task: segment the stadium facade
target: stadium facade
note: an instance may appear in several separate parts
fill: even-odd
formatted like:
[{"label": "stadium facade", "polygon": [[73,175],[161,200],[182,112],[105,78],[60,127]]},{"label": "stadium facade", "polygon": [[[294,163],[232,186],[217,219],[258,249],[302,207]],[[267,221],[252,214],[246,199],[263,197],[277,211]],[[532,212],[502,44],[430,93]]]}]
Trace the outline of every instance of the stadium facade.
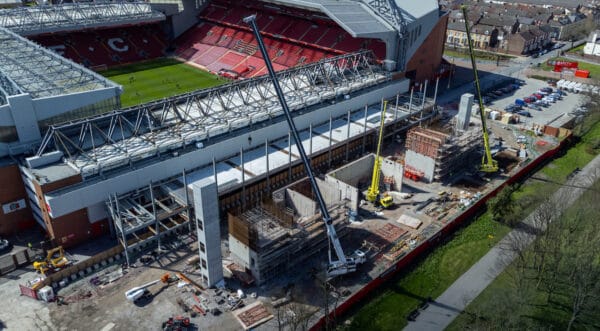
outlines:
[{"label": "stadium facade", "polygon": [[[279,78],[305,144],[316,166],[326,167],[349,156],[362,153],[377,129],[380,101],[407,92],[411,83],[434,79],[441,65],[447,15],[439,10],[436,0],[424,0],[419,2],[362,0],[251,1],[251,7],[238,7],[222,12],[229,1],[199,2],[183,0],[175,3],[73,4],[29,9],[19,8],[0,11],[0,30],[3,53],[0,57],[0,115],[2,138],[0,153],[3,157],[0,178],[5,189],[0,196],[3,212],[0,216],[0,234],[9,234],[33,223],[40,224],[56,244],[70,246],[111,231],[122,239],[122,243],[142,241],[140,230],[157,222],[157,210],[148,210],[147,195],[140,198],[138,193],[148,189],[152,198],[163,202],[161,212],[170,218],[158,227],[167,234],[190,221],[190,200],[198,183],[214,180],[220,199],[220,213],[257,201],[261,195],[298,178],[302,172],[271,83],[258,69],[244,79],[218,87],[180,95],[126,109],[119,109],[120,87],[84,67],[110,66],[159,56],[150,46],[156,45],[190,62],[208,58],[209,52],[222,52],[219,58],[204,66],[209,71],[229,64],[221,60],[227,56],[242,60],[230,64],[233,70],[256,57],[249,42],[241,42],[247,31],[232,17],[251,11],[265,12],[265,25],[275,25],[280,12],[282,21],[297,16],[299,25],[308,20],[316,20],[303,35],[287,36],[265,30],[266,38],[279,47],[272,52],[280,64]],[[124,217],[118,206],[127,204],[140,223],[136,228],[127,230],[112,220]],[[385,122],[397,126],[412,115],[397,108]],[[318,57],[290,56],[292,47],[311,48]],[[80,34],[89,32],[101,46],[88,45]],[[239,40],[227,36],[213,37],[216,30],[237,33]],[[55,46],[56,35],[71,37],[68,43]],[[342,30],[351,37],[343,38],[327,36]],[[165,34],[164,40],[155,38],[154,28]],[[31,40],[63,53],[62,57]],[[149,33],[147,37],[136,37],[140,31]],[[181,223],[172,218],[181,213]],[[58,9],[64,14],[51,16]],[[424,99],[420,109],[428,107]]]}]

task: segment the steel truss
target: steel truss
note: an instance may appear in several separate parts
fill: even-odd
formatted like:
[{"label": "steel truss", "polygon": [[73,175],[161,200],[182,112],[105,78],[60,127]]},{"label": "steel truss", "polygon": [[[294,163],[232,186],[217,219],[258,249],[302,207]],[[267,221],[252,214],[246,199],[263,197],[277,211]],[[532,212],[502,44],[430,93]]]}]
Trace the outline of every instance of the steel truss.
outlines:
[{"label": "steel truss", "polygon": [[7,101],[8,96],[17,95],[22,93],[21,89],[18,86],[13,80],[0,70],[0,105],[7,104],[8,100]]},{"label": "steel truss", "polygon": [[117,86],[116,84],[83,67],[72,62],[0,26],[0,72],[11,79],[22,91],[28,93],[34,98],[38,98],[72,93]]},{"label": "steel truss", "polygon": [[[37,152],[38,156],[52,149],[62,151],[71,163],[79,169],[94,165],[93,173],[126,164],[174,149],[276,117],[283,114],[269,77],[263,76],[186,94],[65,124],[50,126]],[[389,80],[390,76],[377,65],[370,50],[330,58],[313,64],[279,72],[278,77],[292,110],[297,110]]]},{"label": "steel truss", "polygon": [[27,6],[4,10],[0,10],[0,26],[8,28],[17,33],[22,34],[37,33],[42,32],[68,30],[101,24],[104,26],[109,25],[117,25],[132,20],[146,19],[150,21],[165,20],[165,15],[152,9],[149,3],[135,2],[86,3],[75,3],[46,6]]},{"label": "steel truss", "polygon": [[398,63],[400,67],[400,71],[404,71],[406,62],[406,54],[408,46],[407,34],[408,24],[401,9],[397,6],[396,0],[362,0],[365,4],[386,21],[393,25],[399,33],[399,38],[400,42]]},{"label": "steel truss", "polygon": [[[119,196],[110,196],[106,203],[116,231],[117,238],[125,250],[128,264],[130,260],[129,254],[132,250],[145,246],[152,241],[156,240],[160,249],[161,238],[175,231],[181,231],[187,227],[186,232],[191,232],[191,224],[190,203],[186,188],[172,181],[162,181]],[[174,187],[179,188],[174,191]]]}]

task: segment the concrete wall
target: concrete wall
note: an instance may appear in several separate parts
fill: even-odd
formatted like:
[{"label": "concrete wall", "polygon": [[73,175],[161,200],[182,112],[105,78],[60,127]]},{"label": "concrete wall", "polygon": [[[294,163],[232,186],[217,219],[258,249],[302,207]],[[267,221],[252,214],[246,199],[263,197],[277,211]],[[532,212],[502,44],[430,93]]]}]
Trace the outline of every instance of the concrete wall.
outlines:
[{"label": "concrete wall", "polygon": [[435,167],[435,159],[422,155],[407,149],[405,157],[405,165],[410,166],[424,173],[423,179],[428,182],[430,182],[433,180]]},{"label": "concrete wall", "polygon": [[331,172],[327,175],[335,179],[342,181],[345,183],[355,187],[358,186],[358,183],[361,178],[366,176],[370,176],[372,172],[374,161],[375,154],[370,154],[365,156]]},{"label": "concrete wall", "polygon": [[[390,190],[401,192],[402,187],[403,173],[403,167],[400,163],[387,159],[382,159],[381,166],[381,171],[384,176],[392,176],[394,179],[394,185]],[[383,183],[383,178],[380,178],[381,182]]]},{"label": "concrete wall", "polygon": [[[53,217],[62,215],[83,207],[103,202],[108,198],[109,194],[122,194],[146,185],[153,181],[157,181],[180,173],[184,170],[212,163],[212,158],[222,159],[239,153],[239,146],[247,146],[248,149],[263,145],[266,139],[272,140],[282,137],[287,136],[288,128],[282,121],[211,145],[209,140],[205,142],[205,147],[191,152],[152,163],[132,169],[126,168],[119,174],[112,177],[95,179],[84,185],[79,185],[71,189],[45,195],[46,201],[51,207]],[[409,80],[395,81],[384,87],[369,91],[356,96],[305,114],[296,113],[295,120],[296,125],[299,130],[307,129],[311,123],[321,123],[329,120],[329,116],[338,117],[346,115],[349,109],[360,109],[366,104],[373,104],[378,102],[383,98],[391,98],[397,94],[407,92]],[[248,137],[252,137],[252,144],[248,144]]]},{"label": "concrete wall", "polygon": [[360,198],[360,192],[358,187],[352,185],[344,182],[329,175],[325,176],[325,181],[329,183],[333,187],[337,187],[338,191],[340,195],[340,200],[347,200],[348,202],[347,206],[352,210],[356,211],[358,209]]},{"label": "concrete wall", "polygon": [[291,208],[301,217],[307,217],[315,215],[317,211],[318,206],[316,201],[290,188],[285,188],[285,198],[286,206]]},{"label": "concrete wall", "polygon": [[[200,270],[203,276],[203,281],[210,287],[215,285],[223,281],[223,271],[221,254],[220,235],[219,212],[217,186],[213,178],[209,177],[198,181],[191,184],[194,197],[194,206],[195,216],[197,224],[197,235],[199,244]],[[206,248],[202,251],[200,243]]]},{"label": "concrete wall", "polygon": [[229,234],[228,237],[230,256],[234,263],[245,268],[250,269],[250,248],[238,240],[233,235]]},{"label": "concrete wall", "polygon": [[466,93],[461,96],[458,115],[456,117],[457,122],[456,127],[460,130],[467,130],[469,125],[472,110],[474,95],[470,93]]}]

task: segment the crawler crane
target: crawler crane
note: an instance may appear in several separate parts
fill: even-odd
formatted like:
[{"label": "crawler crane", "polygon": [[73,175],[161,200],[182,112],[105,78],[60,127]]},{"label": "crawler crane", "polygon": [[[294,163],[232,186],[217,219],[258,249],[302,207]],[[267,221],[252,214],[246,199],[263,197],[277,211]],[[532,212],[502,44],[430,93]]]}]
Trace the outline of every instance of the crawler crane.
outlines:
[{"label": "crawler crane", "polygon": [[327,272],[328,279],[356,271],[358,265],[366,261],[364,251],[356,250],[352,256],[346,256],[341,245],[331,218],[315,178],[308,158],[297,130],[278,80],[256,22],[256,17],[253,15],[242,19],[251,27],[258,44],[258,47],[262,55],[272,82],[297,148],[302,160],[314,194],[317,200],[323,221],[325,224],[330,242],[334,248],[337,260],[332,259],[331,249],[328,250],[328,254],[329,262]]},{"label": "crawler crane", "polygon": [[484,172],[491,173],[498,171],[498,162],[492,158],[486,122],[482,93],[481,94],[480,84],[473,48],[468,17],[467,7],[463,5],[461,8],[465,22],[465,25],[468,43],[470,57],[472,64],[477,95],[479,102],[479,110],[482,126],[484,145],[484,153],[480,170]]},{"label": "crawler crane", "polygon": [[390,195],[386,194],[380,194],[380,178],[381,166],[380,153],[384,129],[385,116],[387,105],[387,101],[383,101],[383,109],[381,114],[379,135],[378,140],[377,150],[376,154],[373,168],[372,181],[371,185],[368,190],[366,196],[367,200],[373,203],[378,203],[384,208],[390,207],[393,203],[393,199]]}]

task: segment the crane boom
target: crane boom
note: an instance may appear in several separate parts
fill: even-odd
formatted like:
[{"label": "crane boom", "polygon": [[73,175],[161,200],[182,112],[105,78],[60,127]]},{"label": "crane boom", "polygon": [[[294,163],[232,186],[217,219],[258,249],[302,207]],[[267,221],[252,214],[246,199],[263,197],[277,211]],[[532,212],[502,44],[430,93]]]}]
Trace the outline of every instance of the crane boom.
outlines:
[{"label": "crane boom", "polygon": [[482,126],[484,145],[484,155],[482,161],[481,170],[484,172],[498,172],[498,163],[492,158],[487,128],[483,101],[475,58],[473,48],[468,17],[467,6],[462,5],[461,8],[465,22],[465,26],[466,30],[469,52],[473,70],[475,83],[479,106],[479,110]]},{"label": "crane boom", "polygon": [[381,114],[379,135],[378,140],[377,149],[375,158],[371,185],[368,190],[366,196],[367,200],[371,202],[376,202],[379,196],[380,178],[380,167],[381,169],[380,153],[382,140],[384,127],[385,114],[387,106],[387,100],[383,102],[383,109]]},{"label": "crane boom", "polygon": [[313,191],[317,200],[323,221],[325,224],[329,238],[334,248],[338,261],[332,261],[331,254],[329,254],[329,262],[328,275],[335,276],[351,272],[356,270],[356,264],[364,262],[364,254],[357,250],[357,257],[346,257],[338,237],[336,231],[322,195],[315,178],[308,158],[305,151],[288,106],[273,67],[256,22],[255,14],[243,19],[245,23],[249,24],[252,29],[262,55],[270,77],[283,110],[284,114],[297,148],[302,160]]}]

